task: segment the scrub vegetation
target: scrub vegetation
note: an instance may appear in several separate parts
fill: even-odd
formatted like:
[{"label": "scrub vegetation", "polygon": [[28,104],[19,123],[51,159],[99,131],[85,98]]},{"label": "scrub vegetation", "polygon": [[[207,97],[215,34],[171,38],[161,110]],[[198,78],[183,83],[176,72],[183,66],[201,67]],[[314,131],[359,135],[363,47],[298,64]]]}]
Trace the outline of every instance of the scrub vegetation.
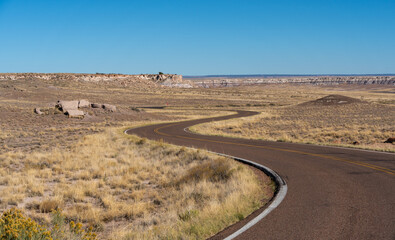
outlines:
[{"label": "scrub vegetation", "polygon": [[70,240],[93,240],[97,239],[97,235],[93,232],[91,227],[86,230],[83,229],[81,223],[76,223],[73,221],[66,222],[65,218],[62,214],[60,210],[53,210],[51,213],[51,223],[47,227],[39,225],[38,223],[23,215],[21,211],[15,208],[11,208],[3,213],[0,218],[0,239],[10,239],[14,240],[18,239],[47,240],[57,239]]},{"label": "scrub vegetation", "polygon": [[191,127],[190,131],[206,134],[222,135],[232,137],[236,137],[277,141],[320,144],[353,147],[376,150],[387,151],[395,151],[395,145],[390,143],[383,143],[389,138],[395,136],[395,108],[394,106],[358,101],[351,102],[346,104],[339,100],[340,104],[323,105],[320,101],[314,101],[292,106],[281,107],[265,109],[259,115],[238,119],[234,119],[216,122],[205,123]]},{"label": "scrub vegetation", "polygon": [[[172,146],[162,142],[154,142],[133,136],[125,136],[121,131],[126,127],[155,123],[192,119],[231,114],[230,110],[246,110],[259,111],[260,115],[244,119],[208,124],[195,129],[201,132],[239,137],[260,138],[278,141],[298,141],[325,144],[349,144],[353,141],[358,141],[362,147],[393,149],[393,145],[381,143],[388,137],[394,137],[393,117],[395,102],[393,87],[376,85],[366,86],[353,85],[321,86],[270,85],[203,89],[181,89],[142,84],[121,84],[114,82],[93,82],[37,79],[33,78],[29,80],[1,80],[0,86],[0,214],[9,213],[13,207],[22,211],[12,213],[16,221],[33,220],[31,229],[42,227],[44,232],[49,231],[52,237],[63,232],[75,237],[70,230],[77,226],[82,231],[96,233],[99,239],[203,239],[238,221],[267,202],[273,194],[273,185],[269,178],[257,175],[248,167],[227,159],[201,151]],[[117,112],[109,113],[102,109],[86,110],[90,114],[81,119],[69,118],[53,110],[57,100],[71,100],[86,99],[91,102],[108,103],[117,106]],[[368,104],[355,103],[336,107],[303,106],[299,105],[331,94],[340,94],[368,102]],[[62,222],[60,231],[55,230],[54,217]],[[46,114],[38,115],[33,112],[37,106]],[[165,109],[148,109],[143,107],[161,105]],[[61,217],[54,215],[54,209]]]},{"label": "scrub vegetation", "polygon": [[[0,154],[0,188],[2,192],[0,208],[4,210],[14,206],[24,210],[29,217],[45,225],[50,225],[52,210],[63,209],[62,213],[68,221],[81,222],[86,227],[91,227],[100,237],[117,239],[194,238],[202,239],[210,236],[262,206],[262,199],[270,200],[271,195],[264,196],[261,184],[255,174],[247,167],[231,160],[201,151],[172,146],[161,142],[154,142],[133,136],[125,137],[119,129],[109,129],[101,133],[85,136],[67,151],[63,151],[56,148],[49,152],[36,151],[26,154],[20,152]],[[264,184],[270,185],[270,180]]]}]

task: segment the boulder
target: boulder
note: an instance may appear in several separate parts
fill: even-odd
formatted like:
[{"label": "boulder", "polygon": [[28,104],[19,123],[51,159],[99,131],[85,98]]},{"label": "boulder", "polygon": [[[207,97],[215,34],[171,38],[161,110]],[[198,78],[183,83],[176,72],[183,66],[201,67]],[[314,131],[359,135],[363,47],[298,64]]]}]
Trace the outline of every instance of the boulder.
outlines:
[{"label": "boulder", "polygon": [[69,116],[69,118],[83,118],[84,116],[84,112],[80,110],[67,110],[65,114]]},{"label": "boulder", "polygon": [[84,99],[80,100],[79,101],[78,107],[81,108],[86,108],[90,107],[90,105],[89,101],[88,101]]},{"label": "boulder", "polygon": [[57,106],[60,109],[65,113],[69,110],[78,110],[78,107],[79,101],[58,101]]},{"label": "boulder", "polygon": [[383,143],[394,143],[395,142],[395,138],[389,138]]},{"label": "boulder", "polygon": [[101,108],[104,106],[102,104],[92,103],[91,106],[93,108]]},{"label": "boulder", "polygon": [[117,111],[116,110],[116,106],[108,104],[103,104],[103,109],[113,112]]},{"label": "boulder", "polygon": [[45,113],[41,112],[40,108],[36,108],[35,107],[34,112],[39,115],[43,115]]}]

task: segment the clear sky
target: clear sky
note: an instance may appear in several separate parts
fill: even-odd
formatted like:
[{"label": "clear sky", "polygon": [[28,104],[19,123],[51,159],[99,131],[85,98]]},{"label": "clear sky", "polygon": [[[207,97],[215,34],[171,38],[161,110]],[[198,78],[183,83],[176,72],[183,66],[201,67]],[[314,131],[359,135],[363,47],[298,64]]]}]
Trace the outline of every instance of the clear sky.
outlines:
[{"label": "clear sky", "polygon": [[0,0],[0,72],[31,72],[126,73],[130,74],[163,72],[187,75],[223,74],[342,74],[395,73],[395,0],[269,0],[173,0],[128,0]]}]

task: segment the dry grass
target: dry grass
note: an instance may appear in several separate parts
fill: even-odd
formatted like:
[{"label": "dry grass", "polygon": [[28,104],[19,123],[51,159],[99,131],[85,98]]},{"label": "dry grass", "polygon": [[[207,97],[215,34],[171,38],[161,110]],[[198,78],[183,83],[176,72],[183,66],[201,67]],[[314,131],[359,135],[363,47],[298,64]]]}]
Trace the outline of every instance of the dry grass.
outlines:
[{"label": "dry grass", "polygon": [[[101,132],[108,127],[121,126],[129,122],[140,121],[161,121],[180,120],[196,118],[212,115],[228,114],[221,109],[207,112],[199,110],[197,103],[215,102],[215,99],[203,99],[194,93],[190,93],[183,89],[149,88],[142,86],[133,86],[123,87],[110,83],[101,84],[93,83],[39,80],[32,79],[31,81],[0,81],[0,110],[1,114],[0,123],[0,153],[11,151],[20,151],[27,152],[39,149],[48,151],[55,147],[67,147],[71,143],[78,141],[84,135]],[[63,100],[87,99],[92,102],[113,104],[117,106],[117,112],[109,113],[101,109],[83,109],[90,115],[82,120],[76,119],[69,119],[58,111],[54,111],[56,100]],[[144,109],[136,111],[137,106],[163,106],[167,103],[172,110],[156,110]],[[39,116],[33,112],[37,106],[47,115]],[[23,89],[23,91],[15,90],[16,89]],[[195,105],[190,108],[189,104]]]},{"label": "dry grass", "polygon": [[219,109],[209,109],[205,111],[200,110],[195,108],[196,109],[186,108],[171,108],[167,109],[146,109],[145,111],[148,113],[155,114],[159,114],[163,115],[164,114],[167,116],[171,116],[172,119],[179,120],[184,120],[188,119],[188,120],[212,117],[222,116],[234,114],[234,112],[232,111],[227,111]]},{"label": "dry grass", "polygon": [[[375,104],[363,103],[355,103],[351,104],[328,106],[301,106],[301,105],[286,107],[266,109],[259,115],[242,119],[229,120],[218,122],[206,123],[192,127],[191,130],[197,132],[205,134],[226,135],[226,136],[268,140],[307,143],[349,146],[375,150],[390,151],[395,151],[395,145],[383,143],[387,138],[395,136],[395,107]],[[358,145],[354,145],[353,142],[358,142]]]},{"label": "dry grass", "polygon": [[[333,86],[329,87],[313,86],[273,85],[245,87],[206,89],[176,89],[147,86],[121,86],[110,82],[97,84],[93,83],[40,80],[33,79],[28,81],[0,81],[0,212],[13,206],[24,209],[30,216],[42,223],[50,221],[49,211],[54,208],[63,209],[68,220],[81,220],[86,225],[93,225],[102,238],[127,239],[152,239],[203,238],[242,218],[254,209],[261,205],[262,189],[249,169],[231,161],[204,153],[134,138],[127,139],[114,129],[138,124],[199,118],[229,114],[228,110],[243,109],[263,112],[260,116],[233,122],[220,123],[209,131],[219,134],[292,141],[311,141],[334,144],[331,139],[336,139],[346,143],[352,140],[348,134],[357,135],[360,143],[372,146],[380,139],[393,133],[393,115],[387,115],[393,111],[395,103],[393,87],[384,86]],[[381,106],[361,109],[328,109],[323,112],[312,109],[296,109],[294,105],[328,95],[337,93],[364,100]],[[71,119],[50,110],[58,99],[70,100],[77,99],[87,99],[93,102],[114,104],[119,111],[111,114],[101,110],[89,110],[90,117],[82,119]],[[137,106],[160,106],[169,105],[166,109],[146,109],[138,111]],[[41,107],[49,115],[39,116],[33,113],[34,107]],[[334,116],[347,120],[342,126]],[[330,116],[330,123],[323,120],[323,116]],[[353,121],[354,115],[363,121]],[[248,204],[239,204],[244,199]]]},{"label": "dry grass", "polygon": [[48,213],[54,209],[62,209],[67,219],[81,222],[95,227],[101,237],[117,239],[122,238],[133,239],[150,238],[204,238],[214,234],[226,226],[237,221],[242,216],[246,216],[262,205],[261,199],[271,196],[263,196],[260,183],[249,168],[230,160],[203,152],[140,139],[132,136],[128,138],[124,137],[119,130],[109,129],[104,132],[86,136],[66,151],[56,148],[49,152],[35,151],[29,154],[14,152],[9,152],[0,155],[0,189],[1,193],[0,202],[1,212],[13,206],[24,209],[33,218],[44,223],[49,221]]},{"label": "dry grass", "polygon": [[[178,89],[138,85],[120,85],[114,82],[97,83],[57,80],[44,80],[33,79],[29,80],[0,80],[0,110],[1,114],[0,123],[0,153],[11,151],[20,151],[27,152],[39,149],[49,151],[54,147],[61,147],[65,148],[85,135],[100,132],[109,127],[122,126],[125,122],[144,121],[164,121],[188,119],[222,114],[231,109],[248,109],[261,111],[284,106],[290,106],[334,93],[341,94],[393,107],[395,103],[393,87],[376,85],[366,86],[351,85],[331,86],[316,86],[270,85],[228,88],[202,89]],[[110,114],[102,110],[88,110],[90,116],[81,120],[77,119],[68,119],[62,114],[50,110],[59,99],[67,100],[86,99],[92,102],[113,104],[117,106],[118,112]],[[171,109],[159,110],[151,110],[147,109],[140,111],[134,110],[139,106],[167,106]],[[33,113],[34,107],[40,107],[50,115],[39,116]]]},{"label": "dry grass", "polygon": [[[211,111],[201,111],[203,104],[215,105],[219,96],[211,93],[203,94],[196,90],[190,91],[182,89],[119,87],[110,83],[106,84],[55,82],[33,80],[31,81],[0,81],[0,110],[2,114],[0,121],[0,212],[13,206],[23,209],[33,218],[42,223],[50,222],[49,212],[53,209],[62,209],[68,220],[77,220],[93,226],[103,238],[158,238],[163,237],[204,238],[237,220],[237,216],[244,216],[262,204],[262,188],[248,168],[239,168],[239,164],[232,163],[228,166],[232,172],[231,178],[221,181],[214,181],[203,179],[181,184],[180,180],[191,168],[217,160],[215,156],[210,156],[205,153],[172,147],[162,143],[156,144],[146,140],[136,139],[126,139],[113,129],[138,124],[176,120],[191,119],[229,114],[222,107]],[[88,110],[90,117],[82,119],[70,119],[50,109],[58,99],[87,99],[93,102],[116,104],[118,111],[110,114],[101,110]],[[160,106],[166,103],[173,109],[155,110],[146,109],[137,112],[135,106]],[[34,107],[41,107],[48,115],[39,116],[33,113]],[[248,204],[236,207],[243,198],[248,198]],[[241,181],[250,186],[242,189],[238,183]],[[221,214],[222,210],[228,214]]]}]

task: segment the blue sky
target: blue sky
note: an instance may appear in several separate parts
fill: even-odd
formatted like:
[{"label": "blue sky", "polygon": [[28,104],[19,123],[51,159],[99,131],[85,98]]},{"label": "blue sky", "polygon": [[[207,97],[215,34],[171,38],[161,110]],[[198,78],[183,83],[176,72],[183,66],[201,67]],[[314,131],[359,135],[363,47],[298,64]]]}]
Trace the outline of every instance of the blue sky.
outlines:
[{"label": "blue sky", "polygon": [[130,74],[166,72],[188,75],[223,74],[342,74],[395,73],[395,0],[378,0],[364,1],[336,0],[316,1],[300,0],[257,1],[251,0],[181,0],[167,1],[143,0],[139,1],[77,0],[0,0],[0,72],[33,72],[126,73]]}]

